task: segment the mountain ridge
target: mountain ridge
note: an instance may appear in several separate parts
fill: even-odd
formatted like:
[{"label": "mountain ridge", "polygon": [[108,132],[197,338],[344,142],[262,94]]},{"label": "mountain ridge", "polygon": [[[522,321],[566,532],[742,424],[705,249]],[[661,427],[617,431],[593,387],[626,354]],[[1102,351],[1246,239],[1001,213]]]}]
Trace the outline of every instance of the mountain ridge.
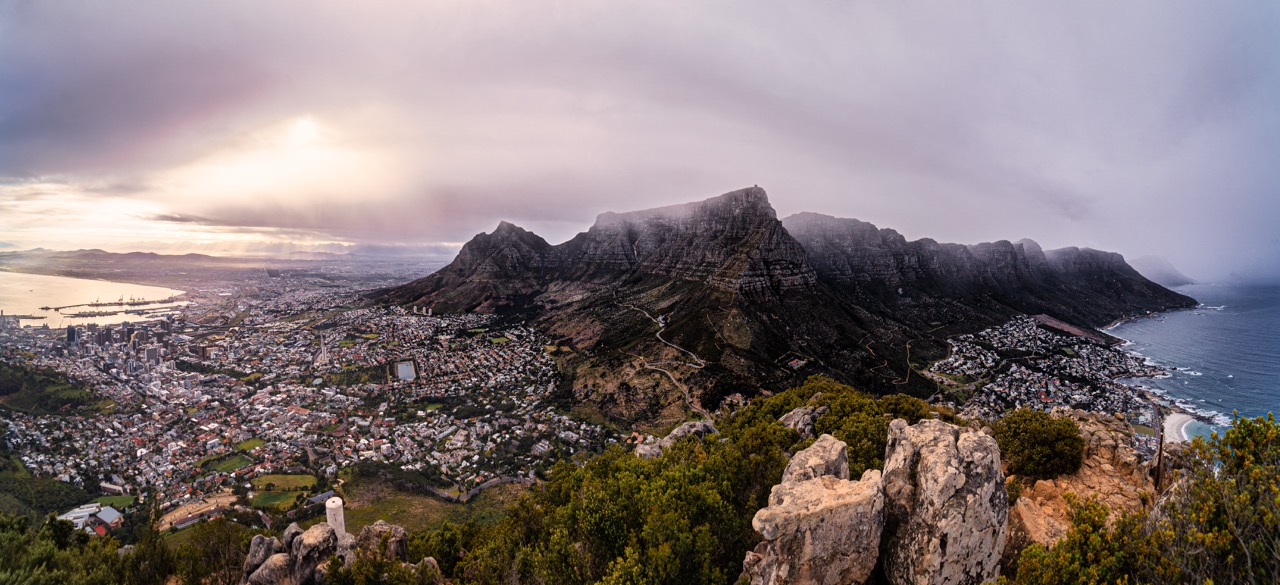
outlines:
[{"label": "mountain ridge", "polygon": [[[452,263],[437,272],[407,284],[375,293],[377,302],[431,307],[437,312],[480,312],[526,315],[574,351],[559,360],[575,402],[593,404],[610,418],[628,423],[679,420],[686,408],[671,383],[679,378],[691,390],[692,400],[713,408],[729,394],[753,395],[761,388],[781,388],[813,373],[827,373],[871,392],[929,395],[937,386],[916,372],[929,361],[946,355],[945,336],[982,329],[1020,313],[1044,313],[1086,327],[1099,327],[1121,317],[1195,303],[1140,276],[1118,254],[1073,248],[1045,251],[1032,241],[1000,241],[969,246],[924,239],[908,241],[896,231],[857,220],[804,212],[779,220],[763,189],[752,186],[698,202],[623,213],[603,212],[588,230],[557,246],[508,222],[467,242]],[[666,377],[652,363],[670,363]],[[699,356],[696,364],[684,352]]]}]

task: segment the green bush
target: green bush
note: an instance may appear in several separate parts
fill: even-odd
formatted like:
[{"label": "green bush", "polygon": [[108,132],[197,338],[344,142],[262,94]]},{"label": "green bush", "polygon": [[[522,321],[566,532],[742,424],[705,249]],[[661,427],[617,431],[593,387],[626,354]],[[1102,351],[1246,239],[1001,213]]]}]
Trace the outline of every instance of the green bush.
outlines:
[{"label": "green bush", "polygon": [[1083,459],[1084,442],[1076,422],[1066,418],[1055,418],[1044,412],[1020,408],[1009,413],[992,425],[1003,459],[1008,462],[1010,474],[1046,479],[1072,473],[1079,469]]}]

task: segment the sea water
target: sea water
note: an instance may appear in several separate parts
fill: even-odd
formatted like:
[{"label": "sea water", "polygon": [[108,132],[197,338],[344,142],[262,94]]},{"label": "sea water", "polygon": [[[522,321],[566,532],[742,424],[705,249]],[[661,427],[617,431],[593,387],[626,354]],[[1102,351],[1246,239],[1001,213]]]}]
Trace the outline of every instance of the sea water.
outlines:
[{"label": "sea water", "polygon": [[[46,324],[52,328],[93,323],[101,325],[132,321],[144,321],[147,317],[124,313],[125,309],[155,308],[174,304],[125,307],[75,307],[58,312],[42,310],[41,307],[60,307],[100,302],[115,302],[122,298],[127,302],[131,299],[164,300],[183,293],[181,291],[160,287],[95,280],[0,271],[0,309],[7,315],[45,316],[45,319],[22,320],[22,324],[38,327]],[[119,310],[119,314],[93,317],[69,317],[70,313]]]},{"label": "sea water", "polygon": [[1209,424],[1199,421],[1190,423],[1186,429],[1188,436],[1205,435],[1230,423],[1233,411],[1250,418],[1271,412],[1280,413],[1280,286],[1196,284],[1174,289],[1201,302],[1197,308],[1165,312],[1123,323],[1107,332],[1130,342],[1123,347],[1167,369],[1170,376],[1141,380],[1139,384],[1166,396],[1185,409],[1204,418]]}]

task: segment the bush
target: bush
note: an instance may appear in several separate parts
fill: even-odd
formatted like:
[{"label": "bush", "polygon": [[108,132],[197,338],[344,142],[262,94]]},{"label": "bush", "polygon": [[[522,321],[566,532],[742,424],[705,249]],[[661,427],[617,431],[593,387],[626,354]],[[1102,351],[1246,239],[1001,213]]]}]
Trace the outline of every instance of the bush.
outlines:
[{"label": "bush", "polygon": [[1044,412],[1020,408],[1009,413],[992,426],[1004,460],[1009,463],[1009,473],[1016,475],[1045,479],[1073,473],[1079,469],[1083,459],[1084,442],[1076,422],[1065,418],[1055,418]]}]

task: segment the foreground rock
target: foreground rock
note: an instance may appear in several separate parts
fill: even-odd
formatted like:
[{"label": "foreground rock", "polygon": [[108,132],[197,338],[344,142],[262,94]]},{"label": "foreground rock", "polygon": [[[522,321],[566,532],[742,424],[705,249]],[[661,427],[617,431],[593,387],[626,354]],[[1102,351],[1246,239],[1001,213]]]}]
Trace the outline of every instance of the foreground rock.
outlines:
[{"label": "foreground rock", "polygon": [[752,585],[772,585],[808,583],[828,584],[865,583],[875,568],[883,523],[884,498],[879,471],[868,470],[859,481],[848,481],[846,444],[824,434],[814,445],[796,454],[784,475],[784,481],[772,489],[768,507],[759,511],[753,519],[753,527],[765,537],[754,551],[748,552],[744,561],[744,572]]},{"label": "foreground rock", "polygon": [[744,578],[753,585],[812,584],[861,584],[878,571],[891,584],[977,585],[995,579],[1005,542],[1008,507],[998,446],[990,435],[929,419],[911,427],[899,418],[890,424],[884,471],[868,470],[859,481],[849,481],[846,445],[827,434],[795,455],[770,495],[769,506],[756,513],[752,524],[764,539],[744,560]]},{"label": "foreground rock", "polygon": [[891,584],[977,585],[994,579],[997,575],[1001,552],[1005,546],[1008,508],[998,445],[993,438],[979,431],[965,430],[937,420],[926,420],[910,427],[901,418],[890,425],[883,478],[886,501],[885,533],[882,548],[884,574]]},{"label": "foreground rock", "polygon": [[[344,565],[353,562],[359,552],[370,556],[381,555],[384,559],[405,562],[407,557],[407,534],[402,527],[379,521],[373,525],[364,527],[357,539],[346,533],[339,534],[327,523],[321,522],[304,531],[295,522],[285,530],[282,541],[274,537],[255,536],[251,542],[241,582],[246,585],[322,585],[325,581],[327,568],[332,559],[339,558]],[[439,575],[438,565],[429,557],[415,565],[408,565],[419,571],[428,571],[430,575]]]}]

